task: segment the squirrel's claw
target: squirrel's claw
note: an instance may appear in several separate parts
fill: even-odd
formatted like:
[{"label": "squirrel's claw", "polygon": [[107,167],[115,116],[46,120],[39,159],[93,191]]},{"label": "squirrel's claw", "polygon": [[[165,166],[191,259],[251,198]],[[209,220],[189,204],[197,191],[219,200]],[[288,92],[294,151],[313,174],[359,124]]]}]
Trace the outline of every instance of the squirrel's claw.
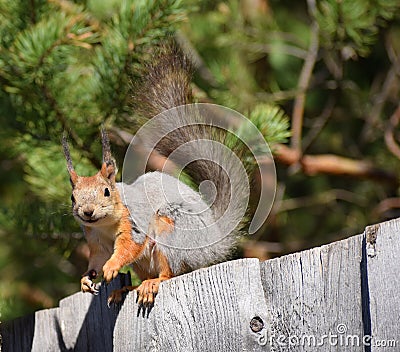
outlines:
[{"label": "squirrel's claw", "polygon": [[117,304],[121,303],[122,299],[124,294],[128,293],[128,292],[136,289],[138,287],[134,286],[125,286],[120,289],[112,291],[107,300],[107,304],[110,309],[111,304]]},{"label": "squirrel's claw", "polygon": [[119,304],[122,300],[122,294],[126,291],[119,290],[116,290],[112,291],[107,300],[107,304],[108,308],[110,308],[112,304]]},{"label": "squirrel's claw", "polygon": [[137,293],[137,302],[139,306],[150,307],[154,304],[154,300],[156,295],[157,295],[159,288],[159,286],[162,280],[158,278],[154,279],[151,279],[143,281],[141,285],[136,289]]}]

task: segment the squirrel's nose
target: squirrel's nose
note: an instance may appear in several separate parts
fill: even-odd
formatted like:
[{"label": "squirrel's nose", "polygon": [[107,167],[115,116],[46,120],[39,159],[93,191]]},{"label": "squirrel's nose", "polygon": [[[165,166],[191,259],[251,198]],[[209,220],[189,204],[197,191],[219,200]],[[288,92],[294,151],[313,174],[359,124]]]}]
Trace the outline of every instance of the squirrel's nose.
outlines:
[{"label": "squirrel's nose", "polygon": [[92,216],[94,211],[92,210],[86,210],[85,212],[84,210],[84,215],[88,217],[91,217]]}]

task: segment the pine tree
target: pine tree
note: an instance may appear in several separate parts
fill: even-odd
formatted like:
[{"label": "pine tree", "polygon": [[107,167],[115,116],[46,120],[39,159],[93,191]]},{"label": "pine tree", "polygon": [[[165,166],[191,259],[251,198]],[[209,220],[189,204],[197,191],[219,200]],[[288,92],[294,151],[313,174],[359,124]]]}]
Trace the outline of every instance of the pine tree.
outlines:
[{"label": "pine tree", "polygon": [[[276,148],[279,181],[277,206],[268,227],[256,235],[261,240],[282,242],[288,251],[331,241],[363,230],[364,226],[387,215],[376,204],[397,195],[397,173],[385,172],[398,170],[399,158],[391,154],[389,144],[384,142],[387,135],[397,142],[396,121],[387,121],[398,105],[400,48],[397,43],[400,5],[397,0],[312,0],[304,1],[232,0],[227,1],[131,0],[96,1],[92,0],[0,0],[0,184],[2,199],[0,206],[0,320],[15,317],[37,308],[51,306],[60,298],[78,289],[77,278],[85,268],[83,239],[80,229],[70,214],[69,185],[60,143],[62,132],[68,130],[76,169],[82,175],[93,174],[100,165],[101,152],[98,138],[100,126],[115,127],[134,134],[142,123],[129,104],[130,84],[151,54],[152,48],[173,33],[183,48],[190,48],[197,68],[194,90],[197,101],[217,103],[237,110],[252,119]],[[305,163],[316,154],[339,156],[338,169],[344,161],[363,170],[346,178],[326,172],[310,178],[312,171]],[[126,145],[114,143],[114,151],[121,164]],[[287,116],[291,116],[291,145],[278,144],[289,138]]]},{"label": "pine tree", "polygon": [[[0,152],[3,170],[9,168],[9,172],[2,174],[1,185],[4,200],[0,207],[2,249],[0,249],[1,297],[0,307],[3,318],[19,315],[28,309],[52,306],[61,297],[78,289],[77,278],[84,269],[85,264],[80,251],[85,248],[79,227],[70,214],[70,189],[60,142],[63,131],[68,132],[73,149],[73,157],[78,172],[83,175],[92,175],[101,164],[101,153],[98,138],[100,127],[116,127],[132,133],[143,123],[134,113],[130,104],[130,84],[151,54],[153,47],[170,37],[177,25],[186,19],[189,8],[177,0],[71,1],[67,0],[31,1],[28,7],[25,1],[0,0],[0,118],[2,123]],[[121,162],[124,149],[124,145],[114,149]],[[279,128],[271,131],[279,138]]]},{"label": "pine tree", "polygon": [[[276,203],[268,225],[256,238],[267,242],[281,242],[284,249],[279,253],[307,248],[362,232],[367,224],[399,215],[398,184],[400,154],[398,128],[399,67],[400,48],[398,44],[400,5],[399,1],[358,0],[284,1],[260,0],[191,2],[199,6],[199,12],[191,15],[190,20],[183,25],[183,39],[197,50],[201,67],[197,81],[205,96],[220,104],[253,114],[264,107],[280,105],[291,119],[291,139],[289,145],[281,146],[276,156],[279,183]],[[265,253],[265,258],[275,254]]]},{"label": "pine tree", "polygon": [[20,314],[29,309],[56,304],[59,298],[79,289],[75,282],[84,265],[79,256],[81,234],[78,226],[70,215],[69,186],[60,143],[63,130],[67,130],[74,148],[73,156],[79,173],[92,174],[102,160],[97,136],[101,125],[109,126],[123,124],[124,116],[130,113],[128,105],[129,80],[135,69],[139,68],[150,48],[174,30],[175,26],[186,18],[187,10],[181,1],[171,0],[137,1],[132,0],[114,1],[95,1],[41,0],[29,1],[0,0],[0,114],[1,124],[0,137],[2,141],[0,149],[2,171],[1,175],[2,200],[0,216],[0,236],[2,244],[0,251],[0,271],[2,279],[0,285],[2,319]]}]

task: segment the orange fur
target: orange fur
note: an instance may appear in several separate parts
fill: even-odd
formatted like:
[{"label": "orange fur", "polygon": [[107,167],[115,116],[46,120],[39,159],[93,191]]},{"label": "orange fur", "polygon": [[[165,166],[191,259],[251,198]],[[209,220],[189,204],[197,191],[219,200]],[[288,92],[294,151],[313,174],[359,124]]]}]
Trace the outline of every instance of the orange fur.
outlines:
[{"label": "orange fur", "polygon": [[[173,277],[173,273],[165,256],[158,250],[156,239],[151,237],[153,235],[158,236],[167,235],[173,231],[175,224],[174,220],[166,216],[162,216],[156,213],[150,223],[148,235],[143,243],[136,243],[132,236],[132,225],[129,211],[122,201],[119,193],[115,186],[115,166],[103,163],[101,170],[95,176],[79,177],[74,170],[69,170],[72,186],[73,214],[83,225],[90,252],[88,270],[81,279],[81,287],[84,292],[97,293],[97,289],[92,280],[97,276],[102,274],[107,283],[117,276],[120,269],[125,266],[133,263],[140,267],[141,277],[145,279],[139,289],[139,296],[146,302],[152,302],[154,297],[158,293],[159,283]],[[90,275],[95,272],[95,276]]]},{"label": "orange fur", "polygon": [[166,257],[163,253],[158,250],[157,250],[156,254],[158,262],[159,270],[159,279],[163,281],[164,281],[173,277],[174,276],[171,268]]},{"label": "orange fur", "polygon": [[[147,267],[142,274],[147,274],[147,279],[143,281],[137,289],[138,295],[138,305],[151,305],[154,303],[154,299],[158,292],[160,283],[169,279],[174,276],[171,268],[165,255],[157,248],[157,244],[152,240],[148,236],[140,248],[133,240],[127,238],[126,234],[120,234],[116,241],[116,245],[113,256],[117,253],[121,256],[122,252],[117,249],[124,248],[129,248],[133,243],[135,247],[131,251],[136,251],[138,261],[147,261]],[[156,234],[165,233],[165,232],[170,233],[173,229],[174,220],[167,217],[161,217],[156,214],[151,226],[153,227]],[[113,291],[108,299],[108,304],[121,302],[123,294],[137,288],[132,286],[126,286],[121,289]],[[154,260],[158,277],[152,278],[150,269],[152,260]],[[108,272],[103,275],[107,281]],[[141,257],[141,256],[147,247],[146,254]],[[117,240],[120,239],[120,240],[117,248]],[[121,221],[122,223],[124,218],[123,216]],[[153,253],[153,248],[155,249]]]},{"label": "orange fur", "polygon": [[[148,235],[143,243],[136,243],[132,236],[132,223],[128,208],[123,204],[115,182],[116,166],[111,156],[107,134],[103,130],[102,134],[103,156],[103,165],[95,176],[82,177],[77,174],[73,168],[67,140],[63,138],[63,146],[72,188],[72,195],[73,215],[83,225],[90,252],[88,270],[81,278],[81,291],[97,294],[98,290],[92,280],[103,273],[104,279],[108,282],[115,278],[122,267],[133,263],[141,269],[141,277],[147,278],[139,288],[139,298],[145,302],[151,302],[158,291],[159,283],[174,276],[166,257],[158,250],[156,239],[151,237],[152,234],[158,235],[167,235],[173,231],[175,224],[173,219],[155,214],[149,225],[149,231]],[[109,297],[119,301],[122,293],[133,288],[128,287]]]},{"label": "orange fur", "polygon": [[[132,240],[132,225],[130,221],[130,217],[128,209],[124,208],[119,226],[114,248],[114,254],[117,254],[123,257],[127,254],[129,258],[127,258],[128,262],[125,262],[125,265],[130,263],[138,257],[143,249],[143,244],[138,244]],[[128,252],[129,254],[125,253]]]},{"label": "orange fur", "polygon": [[138,299],[138,305],[151,305],[154,303],[154,299],[158,292],[161,282],[165,281],[173,277],[173,274],[168,262],[167,258],[157,249],[155,254],[159,272],[159,276],[156,278],[151,278],[144,280],[138,288],[131,286],[126,286],[121,289],[113,291],[110,295],[108,299],[108,304],[121,302],[123,294],[130,291],[137,289]]},{"label": "orange fur", "polygon": [[156,250],[156,257],[159,273],[159,277],[155,278],[144,280],[141,284],[137,289],[138,297],[138,305],[150,306],[154,303],[154,299],[158,292],[161,282],[165,281],[173,277],[173,274],[167,259],[159,250]]},{"label": "orange fur", "polygon": [[150,224],[149,228],[150,236],[151,234],[160,235],[166,233],[166,234],[171,233],[174,229],[174,220],[166,216],[161,216],[156,213],[153,218]]},{"label": "orange fur", "polygon": [[128,208],[124,207],[121,218],[119,223],[114,245],[114,251],[110,259],[105,264],[103,268],[104,276],[105,280],[109,282],[110,281],[117,276],[119,270],[124,266],[132,263],[141,255],[147,242],[140,244],[135,242],[132,238],[132,226],[130,221]]}]

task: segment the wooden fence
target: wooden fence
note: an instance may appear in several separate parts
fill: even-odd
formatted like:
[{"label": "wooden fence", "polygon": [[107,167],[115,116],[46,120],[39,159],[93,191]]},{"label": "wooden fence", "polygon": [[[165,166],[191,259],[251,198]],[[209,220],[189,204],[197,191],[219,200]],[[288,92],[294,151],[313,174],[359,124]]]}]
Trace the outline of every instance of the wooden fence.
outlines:
[{"label": "wooden fence", "polygon": [[[257,259],[245,259],[228,262],[175,278],[163,284],[155,305],[149,314],[138,309],[133,292],[128,295],[120,307],[108,308],[106,302],[109,292],[124,282],[117,282],[102,288],[99,296],[77,293],[60,301],[60,307],[39,311],[32,315],[1,325],[2,351],[170,351],[328,351],[400,351],[400,219],[379,224],[367,227],[363,234],[324,246],[260,263]],[[114,281],[125,281],[124,276]]]}]

